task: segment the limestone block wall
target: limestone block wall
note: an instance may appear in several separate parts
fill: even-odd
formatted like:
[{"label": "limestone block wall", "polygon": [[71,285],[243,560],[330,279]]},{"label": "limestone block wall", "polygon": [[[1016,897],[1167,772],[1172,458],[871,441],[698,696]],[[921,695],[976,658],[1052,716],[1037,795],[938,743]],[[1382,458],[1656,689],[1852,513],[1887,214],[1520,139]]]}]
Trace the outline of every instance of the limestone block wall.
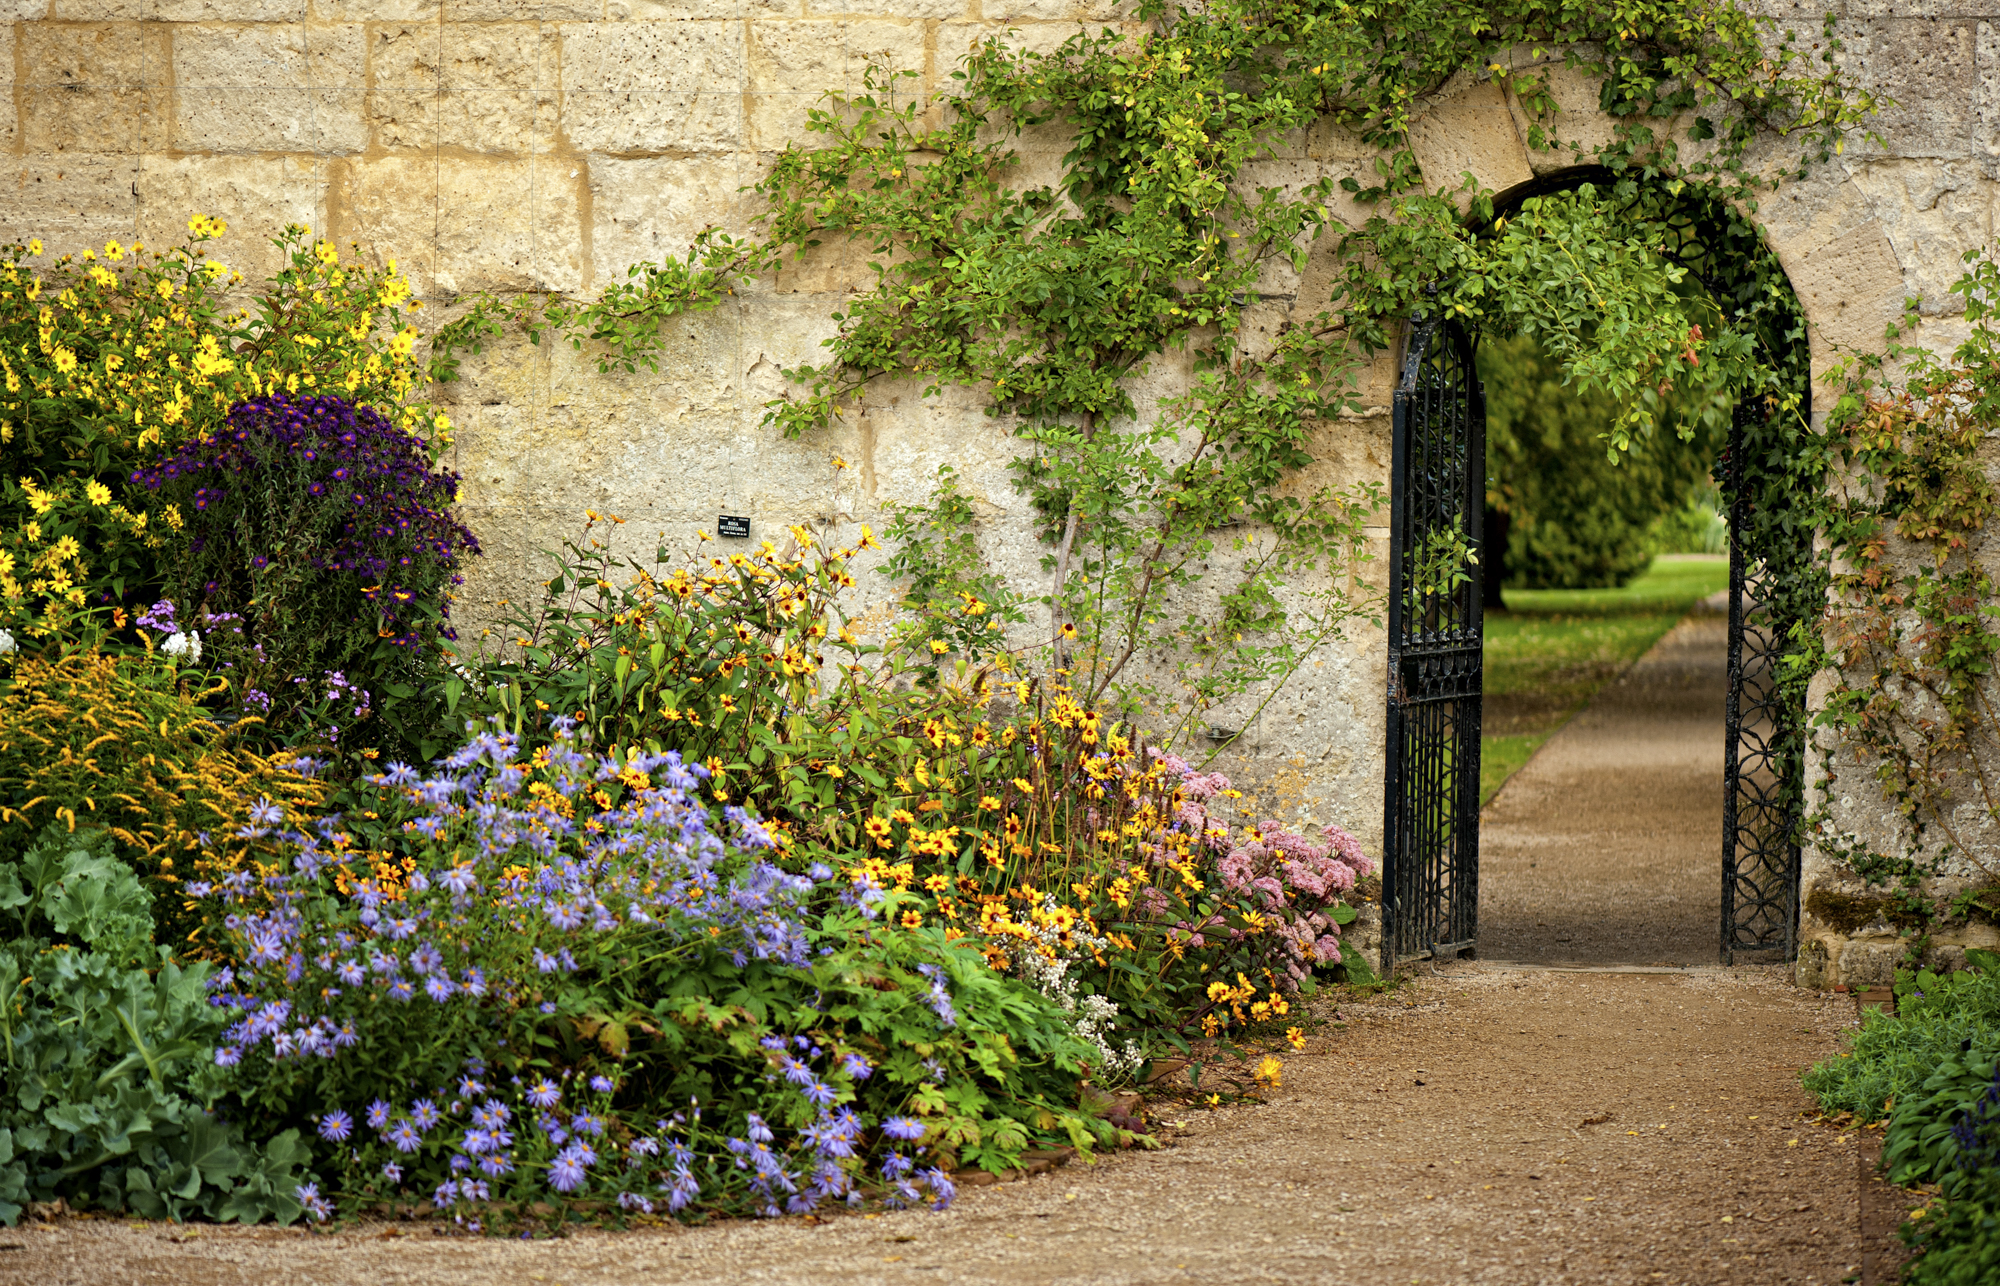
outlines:
[{"label": "limestone block wall", "polygon": [[[703,225],[743,230],[755,212],[746,193],[824,92],[856,89],[871,62],[920,72],[923,90],[938,89],[973,41],[993,33],[1048,48],[1086,24],[1130,27],[1129,4],[1097,0],[0,0],[0,238],[41,237],[58,251],[115,238],[171,242],[197,209],[231,223],[220,256],[255,279],[274,267],[263,237],[295,221],[403,267],[440,317],[463,291],[593,292],[636,261],[678,253]],[[476,620],[538,578],[535,553],[578,527],[584,507],[619,513],[637,549],[691,538],[723,512],[748,515],[759,538],[800,520],[879,525],[883,504],[924,498],[941,463],[956,466],[977,503],[988,555],[1034,586],[1040,549],[1006,469],[1016,442],[970,390],[923,400],[914,387],[878,386],[836,431],[787,442],[761,422],[786,368],[814,359],[862,265],[832,246],[704,313],[673,321],[658,373],[599,375],[589,354],[506,337],[448,386],[468,515],[488,550],[463,611]],[[1815,352],[1875,343],[1905,294],[1948,283],[1959,250],[1990,235],[1995,192],[1992,69],[2000,54],[1996,22],[1952,0],[1833,0],[1844,5],[1852,62],[1905,102],[1883,120],[1887,149],[1859,149],[1766,200],[1759,212],[1812,320]],[[1365,628],[1321,649],[1257,719],[1258,693],[1213,720],[1248,732],[1221,764],[1278,812],[1343,822],[1373,847],[1379,838],[1384,676],[1380,635]],[[1526,114],[1504,86],[1468,74],[1435,93],[1412,139],[1427,177],[1451,187],[1465,171],[1501,191],[1576,160],[1526,149]],[[1366,373],[1368,413],[1323,426],[1303,487],[1387,477],[1390,361]],[[1367,171],[1372,156],[1329,128],[1288,140],[1247,178],[1263,185]],[[1277,274],[1251,324],[1266,329],[1325,300],[1326,264],[1318,259],[1302,274]],[[1587,143],[1609,135],[1592,85],[1572,76],[1558,83],[1569,135]],[[1182,386],[1183,367],[1163,358],[1139,382],[1141,409]],[[1813,40],[1823,0],[1767,0]],[[1053,164],[1061,139],[1024,141],[1030,170]],[[864,577],[855,610],[887,606],[889,585]],[[1773,167],[1794,153],[1774,142]]]}]

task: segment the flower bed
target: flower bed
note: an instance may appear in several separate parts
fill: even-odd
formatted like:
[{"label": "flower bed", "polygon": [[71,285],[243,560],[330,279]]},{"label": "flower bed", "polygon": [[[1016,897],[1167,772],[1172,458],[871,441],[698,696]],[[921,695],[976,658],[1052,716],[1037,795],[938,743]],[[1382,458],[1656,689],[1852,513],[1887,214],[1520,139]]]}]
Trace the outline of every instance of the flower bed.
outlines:
[{"label": "flower bed", "polygon": [[[14,439],[20,485],[0,496],[7,651],[0,700],[0,918],[13,917],[0,962],[8,1094],[0,1098],[0,1220],[45,1199],[171,1218],[322,1220],[360,1212],[426,1214],[476,1231],[554,1229],[567,1221],[797,1212],[832,1204],[946,1205],[956,1172],[1014,1173],[1034,1155],[1144,1141],[1108,1093],[1159,1055],[1301,1043],[1294,1005],[1347,961],[1339,937],[1370,862],[1346,831],[1245,822],[1231,784],[1079,697],[1050,657],[1008,647],[977,593],[906,601],[904,627],[865,641],[839,607],[870,533],[843,547],[805,529],[747,554],[613,556],[614,520],[593,516],[493,654],[453,641],[450,594],[478,541],[451,513],[457,480],[430,465],[449,423],[419,402],[402,282],[289,232],[292,263],[245,318],[217,310],[201,242],[220,227],[197,219],[195,243],[160,257],[122,248],[35,268],[33,247],[0,253],[0,329],[44,356],[6,411],[32,419],[62,405],[100,429],[64,444],[39,429]],[[188,375],[176,384],[137,371],[149,334]],[[1256,1080],[1276,1086],[1282,1063],[1266,1056]]]}]

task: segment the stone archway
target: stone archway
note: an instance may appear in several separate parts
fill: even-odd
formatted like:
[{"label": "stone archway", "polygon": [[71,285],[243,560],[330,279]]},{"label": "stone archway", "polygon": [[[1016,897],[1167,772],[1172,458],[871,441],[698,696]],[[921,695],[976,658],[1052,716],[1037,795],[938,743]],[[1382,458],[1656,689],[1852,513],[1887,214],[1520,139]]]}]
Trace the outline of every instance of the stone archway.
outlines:
[{"label": "stone archway", "polygon": [[[1888,321],[1900,316],[1909,276],[1864,186],[1844,166],[1822,166],[1814,178],[1784,186],[1752,215],[1793,283],[1808,324],[1813,371],[1824,372],[1838,349],[1876,349]],[[1564,67],[1543,68],[1564,111],[1557,124],[1571,145],[1540,153],[1526,146],[1530,122],[1505,76],[1462,74],[1435,97],[1412,128],[1412,148],[1426,177],[1436,190],[1448,190],[1467,175],[1497,196],[1496,205],[1505,208],[1526,199],[1610,176],[1589,161],[1594,148],[1613,139],[1614,120],[1596,108],[1597,82]],[[1761,683],[1740,660],[1758,649],[1754,631],[1743,628],[1743,552],[1738,548],[1732,586],[1725,817],[1723,828],[1723,958],[1729,962],[1746,937],[1731,904],[1747,897],[1761,900],[1764,916],[1784,923],[1768,940],[1790,950],[1798,911],[1795,888],[1796,854],[1767,868],[1768,856],[1744,850],[1745,837],[1778,827],[1754,827],[1738,818],[1739,808],[1773,807],[1771,783],[1750,785],[1747,767],[1739,789],[1738,767],[1763,749],[1762,738],[1746,732]],[[1805,957],[1817,968],[1828,949],[1819,943]],[[1763,877],[1772,888],[1754,888],[1753,874],[1776,869]],[[1530,60],[1516,56],[1514,72],[1533,68]],[[1770,911],[1773,890],[1780,890],[1780,911]],[[1393,764],[1386,767],[1391,782],[1402,776]],[[1813,862],[1809,874],[1819,875],[1824,863]],[[1752,876],[1738,871],[1738,862],[1748,863]]]}]

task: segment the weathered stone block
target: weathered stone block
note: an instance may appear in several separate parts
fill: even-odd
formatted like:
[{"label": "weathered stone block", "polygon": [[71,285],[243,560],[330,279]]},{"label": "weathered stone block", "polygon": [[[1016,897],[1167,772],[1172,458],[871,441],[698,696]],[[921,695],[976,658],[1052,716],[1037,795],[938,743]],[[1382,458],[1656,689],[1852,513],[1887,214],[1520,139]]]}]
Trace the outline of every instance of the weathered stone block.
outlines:
[{"label": "weathered stone block", "polygon": [[1794,966],[1794,983],[1799,987],[1812,990],[1825,990],[1835,984],[1830,976],[1831,961],[1828,948],[1825,942],[1815,939],[1801,944]]},{"label": "weathered stone block", "polygon": [[442,84],[449,89],[470,91],[531,90],[552,86],[556,77],[558,36],[528,23],[496,25],[446,23],[441,32]]},{"label": "weathered stone block", "polygon": [[178,111],[172,134],[176,150],[188,152],[257,154],[278,151],[305,152],[322,155],[342,155],[362,151],[368,140],[367,92],[359,90],[280,89],[240,89],[212,86],[183,88],[174,95]]},{"label": "weathered stone block", "polygon": [[740,217],[741,160],[735,155],[724,155],[680,160],[591,158],[588,165],[593,229],[591,243],[597,280],[606,283],[624,279],[628,266],[641,262],[656,262],[684,257],[695,235],[711,224],[739,236],[745,232]]},{"label": "weathered stone block", "polygon": [[440,90],[417,91],[375,91],[367,96],[367,123],[374,148],[386,151],[434,151],[437,145],[437,126]]},{"label": "weathered stone block", "polygon": [[[1431,191],[1456,191],[1468,172],[1480,188],[1499,193],[1533,178],[1534,172],[1515,119],[1514,105],[1505,86],[1492,80],[1477,80],[1461,72],[1413,123],[1409,142]],[[1461,209],[1470,203],[1470,194],[1459,194]]]},{"label": "weathered stone block", "polygon": [[20,30],[20,83],[25,86],[120,90],[141,89],[150,83],[147,50],[140,25],[132,22],[86,24],[33,24]]},{"label": "weathered stone block", "polygon": [[439,162],[438,251],[436,274],[439,287],[454,292],[531,289],[573,291],[588,285],[579,217],[584,182],[575,165],[561,161],[485,161],[445,157]]},{"label": "weathered stone block", "polygon": [[1972,151],[1981,95],[1975,22],[1968,19],[1900,17],[1869,20],[1848,37],[1844,65],[1878,92],[1896,100],[1896,104],[1869,123],[1882,136],[1890,156],[1961,157]]},{"label": "weathered stone block", "polygon": [[443,0],[443,15],[446,22],[493,22],[516,21],[545,23],[568,22],[596,22],[604,17],[604,0]]},{"label": "weathered stone block", "polygon": [[151,16],[149,0],[53,0],[46,17],[61,21],[94,22],[119,21],[141,21]]},{"label": "weathered stone block", "polygon": [[130,22],[81,25],[30,25],[19,28],[19,129],[26,152],[136,153],[147,144],[160,145],[169,95],[166,85],[164,35]]},{"label": "weathered stone block", "polygon": [[[301,23],[308,18],[307,0],[147,0],[143,17],[150,21],[197,24],[218,23]],[[348,15],[324,15],[338,18]]]},{"label": "weathered stone block", "polygon": [[805,0],[805,12],[808,17],[856,17],[883,13],[885,9],[893,11],[895,18],[913,20],[938,19],[962,19],[979,16],[972,11],[971,0],[896,0],[894,6],[868,3],[864,0]]},{"label": "weathered stone block", "polygon": [[8,23],[37,21],[49,16],[50,0],[0,0],[0,22]]},{"label": "weathered stone block", "polygon": [[50,253],[60,254],[100,245],[111,236],[130,242],[138,233],[138,198],[134,192],[138,176],[138,159],[130,154],[101,155],[72,153],[7,158],[0,166],[0,240],[21,241],[40,236]]},{"label": "weathered stone block", "polygon": [[323,20],[349,22],[435,22],[439,20],[443,0],[314,0],[313,12]]},{"label": "weathered stone block", "polygon": [[580,187],[572,163],[418,156],[345,162],[334,172],[329,198],[329,222],[340,242],[356,239],[379,261],[397,257],[420,293],[537,289],[576,290],[586,285],[583,267],[578,261],[582,239],[577,214]]},{"label": "weathered stone block", "polygon": [[1907,283],[1893,247],[1879,224],[1871,224],[1830,240],[1784,265],[1807,314],[1817,367],[1831,344],[1874,350],[1882,344],[1884,327],[1901,314]]},{"label": "weathered stone block", "polygon": [[361,159],[343,158],[328,165],[326,172],[326,235],[345,250],[351,242],[357,242],[374,263],[396,259],[419,296],[436,296],[437,225],[440,189],[437,158],[420,155]]},{"label": "weathered stone block", "polygon": [[396,22],[369,27],[367,39],[369,84],[377,91],[406,91],[437,90],[442,84],[442,35],[436,22]]},{"label": "weathered stone block", "polygon": [[742,24],[710,22],[566,24],[561,29],[562,129],[569,142],[580,150],[617,153],[729,150],[740,146],[743,138],[744,37]]},{"label": "weathered stone block", "polygon": [[437,98],[438,145],[478,153],[519,156],[545,154],[557,147],[557,111],[554,93],[543,91],[446,90]]},{"label": "weathered stone block", "polygon": [[742,145],[744,134],[743,94],[733,91],[709,93],[597,92],[566,92],[561,97],[561,126],[564,137],[578,150],[628,155],[733,151]]},{"label": "weathered stone block", "polygon": [[261,282],[285,265],[269,237],[293,222],[317,230],[326,226],[319,161],[309,157],[217,157],[160,155],[143,157],[139,164],[139,233],[146,243],[159,249],[180,242],[187,234],[187,222],[195,212],[222,218],[229,227],[224,239],[209,244],[215,257],[241,271],[248,282]]},{"label": "weathered stone block", "polygon": [[802,0],[607,0],[604,17],[608,21],[666,21],[717,20],[771,16],[798,15]]},{"label": "weathered stone block", "polygon": [[1895,969],[1905,953],[1901,943],[1854,940],[1840,946],[1837,957],[1837,981],[1854,989],[1891,986],[1894,981]]},{"label": "weathered stone block", "polygon": [[[1616,122],[1598,109],[1599,84],[1581,71],[1563,65],[1561,54],[1519,47],[1502,59],[1509,67],[1507,99],[1526,159],[1537,176],[1595,162],[1597,150],[1616,140]],[[1515,87],[1522,81],[1541,80],[1558,109],[1553,115],[1537,118],[1525,109]],[[1537,148],[1531,145],[1538,129],[1548,146]]]}]

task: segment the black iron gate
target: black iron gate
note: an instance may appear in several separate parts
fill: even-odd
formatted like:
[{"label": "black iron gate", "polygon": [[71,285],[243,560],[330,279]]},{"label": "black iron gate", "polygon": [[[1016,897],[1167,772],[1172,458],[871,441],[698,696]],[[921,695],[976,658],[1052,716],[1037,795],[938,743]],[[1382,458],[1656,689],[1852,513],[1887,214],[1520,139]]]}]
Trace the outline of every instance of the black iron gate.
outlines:
[{"label": "black iron gate", "polygon": [[1745,398],[1736,411],[1721,472],[1729,500],[1730,559],[1721,930],[1720,954],[1723,964],[1733,964],[1738,953],[1779,953],[1785,961],[1795,957],[1800,876],[1799,815],[1803,794],[1804,708],[1799,692],[1778,683],[1779,667],[1797,608],[1775,592],[1787,577],[1799,577],[1798,563],[1808,553],[1785,525],[1757,521],[1756,505],[1781,491],[1760,475],[1772,465],[1758,449],[1772,411],[1761,398]]},{"label": "black iron gate", "polygon": [[1460,322],[1442,319],[1414,319],[1394,401],[1389,579],[1382,963],[1386,972],[1405,959],[1473,954],[1476,939],[1479,783],[1482,661],[1482,600],[1478,554],[1485,489],[1484,401],[1474,361],[1474,337]]},{"label": "black iron gate", "polygon": [[[1389,579],[1382,968],[1388,970],[1405,960],[1474,954],[1477,936],[1479,783],[1483,622],[1479,551],[1485,480],[1485,413],[1470,331],[1454,321],[1414,319],[1394,401]],[[1764,398],[1750,397],[1737,408],[1720,474],[1729,503],[1730,567],[1720,958],[1731,965],[1740,953],[1770,953],[1787,960],[1796,953],[1805,719],[1801,694],[1778,681],[1780,662],[1799,608],[1776,590],[1785,583],[1806,583],[1799,565],[1810,552],[1783,524],[1761,521],[1756,507],[1786,493],[1771,446],[1774,412]]]}]

